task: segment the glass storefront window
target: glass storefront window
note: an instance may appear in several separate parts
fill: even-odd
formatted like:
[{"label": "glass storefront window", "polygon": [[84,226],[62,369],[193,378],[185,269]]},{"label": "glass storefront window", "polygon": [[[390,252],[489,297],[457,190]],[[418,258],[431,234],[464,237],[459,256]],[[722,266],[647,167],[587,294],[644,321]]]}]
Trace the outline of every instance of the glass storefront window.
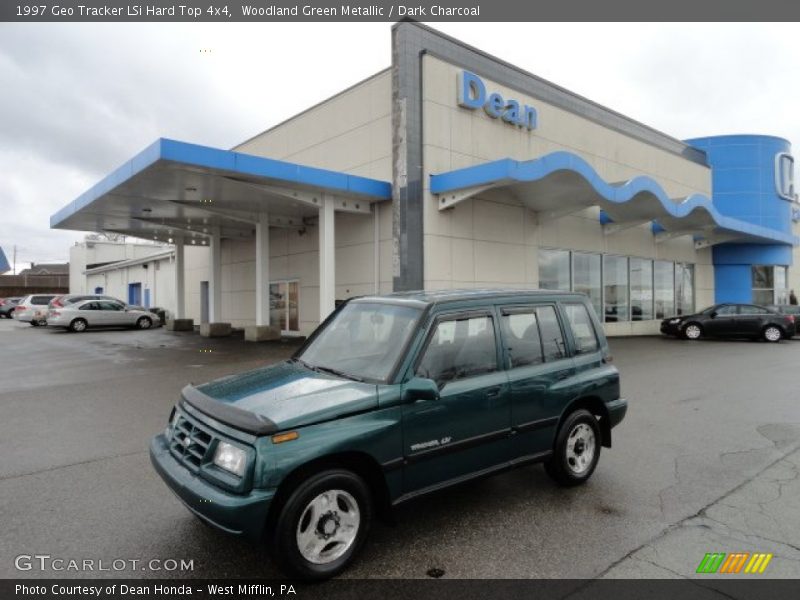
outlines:
[{"label": "glass storefront window", "polygon": [[570,291],[570,252],[565,250],[539,249],[538,253],[539,269],[539,288],[546,289]]},{"label": "glass storefront window", "polygon": [[787,278],[787,272],[788,268],[783,266],[776,266],[774,275],[775,287],[775,304],[789,304],[789,296]]},{"label": "glass storefront window", "polygon": [[573,256],[573,291],[581,292],[587,295],[592,303],[597,314],[600,314],[601,306],[601,256],[598,254],[591,254],[575,252]]},{"label": "glass storefront window", "polygon": [[655,314],[656,319],[661,319],[675,315],[675,296],[674,263],[665,261],[654,261],[654,286]]},{"label": "glass storefront window", "polygon": [[635,258],[630,258],[630,268],[631,321],[653,320],[653,264],[651,260]]},{"label": "glass storefront window", "polygon": [[281,281],[277,282],[271,282],[269,287],[270,297],[270,324],[273,326],[279,326],[281,331],[295,332],[299,331],[299,283],[296,281]]},{"label": "glass storefront window", "polygon": [[620,322],[629,320],[628,309],[628,258],[618,256],[604,256],[603,268],[604,286],[604,321],[609,322]]},{"label": "glass storefront window", "polygon": [[677,263],[675,266],[675,281],[676,311],[677,315],[686,315],[694,313],[694,265]]},{"label": "glass storefront window", "polygon": [[752,271],[753,302],[760,305],[775,304],[788,304],[787,276],[787,267],[783,266],[776,266],[754,265]]},{"label": "glass storefront window", "polygon": [[[691,314],[695,311],[695,268],[693,264],[677,263],[639,258],[540,248],[538,252],[539,268],[539,288],[586,293],[598,315],[602,314],[604,322],[644,321]],[[756,302],[771,304],[776,299],[786,297],[783,302],[788,304],[787,276],[786,267],[758,267],[768,269],[769,273],[754,270],[753,281],[768,280],[773,287],[768,289],[770,300],[766,302],[766,293],[760,297],[754,293]]]}]

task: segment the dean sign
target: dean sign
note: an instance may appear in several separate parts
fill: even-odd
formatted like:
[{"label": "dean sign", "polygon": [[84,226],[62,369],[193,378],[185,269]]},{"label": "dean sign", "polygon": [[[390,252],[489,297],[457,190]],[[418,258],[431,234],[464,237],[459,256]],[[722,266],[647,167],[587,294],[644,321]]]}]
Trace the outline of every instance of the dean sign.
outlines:
[{"label": "dean sign", "polygon": [[492,118],[499,119],[509,124],[531,130],[535,129],[537,125],[537,112],[535,108],[513,99],[506,99],[498,92],[487,92],[486,86],[480,77],[475,74],[465,70],[458,75],[458,105],[470,109],[483,109],[486,114]]}]

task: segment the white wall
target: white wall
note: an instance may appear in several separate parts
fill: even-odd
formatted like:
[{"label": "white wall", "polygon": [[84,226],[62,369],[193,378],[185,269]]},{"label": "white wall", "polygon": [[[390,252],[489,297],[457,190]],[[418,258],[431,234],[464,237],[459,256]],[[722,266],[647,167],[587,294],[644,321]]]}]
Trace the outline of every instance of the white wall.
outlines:
[{"label": "white wall", "polygon": [[70,248],[70,293],[90,293],[95,286],[88,286],[86,277],[84,273],[88,265],[113,262],[143,257],[163,252],[168,246],[133,242],[115,242],[103,240],[78,242]]},{"label": "white wall", "polygon": [[99,273],[87,274],[85,278],[85,290],[78,293],[94,293],[95,289],[99,287],[103,288],[103,293],[117,298],[124,302],[128,302],[128,284],[140,283],[142,287],[142,304],[145,299],[145,290],[150,290],[150,306],[164,308],[173,313],[175,308],[174,281],[174,263],[172,258],[163,258],[146,263],[147,268],[140,264],[109,269]]},{"label": "white wall", "polygon": [[[388,70],[376,75],[236,147],[237,151],[391,182],[391,76]],[[274,227],[270,229],[270,280],[299,279],[299,313],[301,334],[309,334],[319,322],[319,277],[318,228],[310,224],[302,231]],[[335,217],[336,257],[336,299],[374,292],[374,216],[336,212]],[[255,324],[255,241],[222,240],[222,318],[237,327]],[[390,203],[384,202],[378,208],[380,224],[379,261],[379,289],[384,292],[392,291],[391,265],[392,215]],[[199,316],[199,295],[196,312]]]}]

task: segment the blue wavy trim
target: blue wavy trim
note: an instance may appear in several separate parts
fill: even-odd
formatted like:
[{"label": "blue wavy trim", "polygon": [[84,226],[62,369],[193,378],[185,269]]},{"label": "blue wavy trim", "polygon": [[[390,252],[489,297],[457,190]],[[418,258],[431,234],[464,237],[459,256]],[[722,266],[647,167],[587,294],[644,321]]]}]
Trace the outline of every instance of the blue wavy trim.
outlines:
[{"label": "blue wavy trim", "polygon": [[675,203],[657,181],[648,176],[638,176],[620,185],[614,185],[605,181],[589,163],[579,156],[569,152],[558,151],[533,160],[521,162],[510,159],[503,159],[448,172],[430,177],[430,191],[435,194],[442,194],[474,186],[499,186],[523,182],[534,182],[542,180],[557,172],[568,171],[581,176],[603,200],[612,204],[623,205],[643,196],[649,196],[658,200],[661,207],[651,219],[668,218],[684,219],[696,210],[708,215],[708,223],[723,229],[776,242],[797,245],[800,239],[790,234],[722,215],[714,206],[710,198],[702,194],[693,194]]}]

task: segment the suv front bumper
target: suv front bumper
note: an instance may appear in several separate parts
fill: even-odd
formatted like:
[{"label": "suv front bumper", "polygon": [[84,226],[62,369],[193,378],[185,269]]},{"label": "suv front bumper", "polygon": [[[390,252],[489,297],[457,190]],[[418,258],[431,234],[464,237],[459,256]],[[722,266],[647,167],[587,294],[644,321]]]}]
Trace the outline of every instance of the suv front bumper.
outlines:
[{"label": "suv front bumper", "polygon": [[164,435],[160,434],[152,439],[150,446],[150,458],[155,469],[168,486],[186,506],[194,514],[216,528],[257,541],[261,539],[270,505],[275,495],[275,490],[265,490],[255,489],[246,494],[230,494],[193,473],[174,458],[170,452]]}]

